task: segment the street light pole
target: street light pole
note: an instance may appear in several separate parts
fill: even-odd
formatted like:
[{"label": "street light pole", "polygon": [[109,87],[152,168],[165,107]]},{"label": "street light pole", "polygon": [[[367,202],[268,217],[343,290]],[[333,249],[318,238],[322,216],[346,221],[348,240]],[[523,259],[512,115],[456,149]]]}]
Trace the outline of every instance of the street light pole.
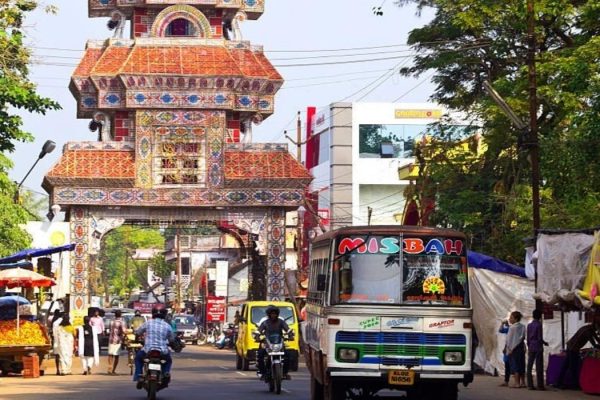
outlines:
[{"label": "street light pole", "polygon": [[40,160],[47,154],[51,153],[56,147],[56,143],[48,139],[44,144],[39,154],[37,159],[28,171],[23,179],[18,183],[16,191],[13,199],[15,203],[19,203],[19,193],[20,189],[24,182],[30,174]]}]

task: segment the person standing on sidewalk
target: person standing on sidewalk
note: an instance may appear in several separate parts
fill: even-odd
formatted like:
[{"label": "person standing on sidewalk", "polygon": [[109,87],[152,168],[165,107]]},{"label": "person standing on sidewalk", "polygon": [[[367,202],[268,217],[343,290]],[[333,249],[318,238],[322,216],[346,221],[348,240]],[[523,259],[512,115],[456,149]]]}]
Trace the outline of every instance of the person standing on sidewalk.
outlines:
[{"label": "person standing on sidewalk", "polygon": [[[543,328],[541,320],[542,316],[542,311],[537,309],[533,311],[533,320],[527,327],[527,346],[528,350],[527,373],[527,381],[528,389],[533,390],[545,390],[544,382],[543,359],[543,346],[549,344],[543,340]],[[533,384],[533,377],[532,373],[534,362],[536,367],[537,389]]]},{"label": "person standing on sidewalk", "polygon": [[515,388],[524,388],[525,384],[524,380],[525,374],[525,343],[526,327],[521,323],[522,315],[519,311],[513,311],[510,316],[509,321],[511,324],[507,338],[507,353],[509,357],[510,364],[510,368],[513,378],[513,385],[508,387]]},{"label": "person standing on sidewalk", "polygon": [[56,368],[56,375],[60,375],[60,359],[57,336],[58,334],[57,332],[59,325],[63,318],[60,310],[56,309],[51,320],[49,324],[49,330],[51,337]]},{"label": "person standing on sidewalk", "polygon": [[98,333],[95,328],[90,323],[90,317],[86,316],[84,319],[84,325],[78,328],[78,354],[81,359],[84,372],[83,375],[91,375],[92,371],[91,368],[95,365],[99,365],[99,352]]},{"label": "person standing on sidewalk", "polygon": [[124,323],[121,317],[123,315],[119,309],[114,312],[115,318],[109,325],[109,333],[108,356],[108,375],[116,375],[116,368],[118,364],[121,348],[125,332],[125,328]]},{"label": "person standing on sidewalk", "polygon": [[[504,370],[504,382],[500,386],[508,387],[511,375],[509,358],[507,352],[506,343],[503,350],[503,354]],[[507,319],[502,322],[498,332],[504,335],[507,335],[509,330],[509,323]]]}]

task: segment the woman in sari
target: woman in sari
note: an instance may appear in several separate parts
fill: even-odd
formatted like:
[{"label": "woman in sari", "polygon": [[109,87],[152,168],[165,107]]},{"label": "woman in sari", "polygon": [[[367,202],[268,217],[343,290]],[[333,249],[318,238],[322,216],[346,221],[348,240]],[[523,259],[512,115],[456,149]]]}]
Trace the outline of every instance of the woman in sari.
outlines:
[{"label": "woman in sari", "polygon": [[63,317],[61,322],[55,326],[56,329],[54,333],[55,346],[59,357],[59,369],[60,375],[71,375],[72,361],[74,350],[74,329],[70,322],[69,314],[65,314]]}]

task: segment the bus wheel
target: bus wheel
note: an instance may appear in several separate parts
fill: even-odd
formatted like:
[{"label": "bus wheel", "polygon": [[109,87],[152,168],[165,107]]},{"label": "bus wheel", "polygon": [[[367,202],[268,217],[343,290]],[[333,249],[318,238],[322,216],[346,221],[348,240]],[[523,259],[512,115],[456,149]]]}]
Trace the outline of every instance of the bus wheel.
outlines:
[{"label": "bus wheel", "polygon": [[324,392],[323,389],[323,385],[321,385],[311,374],[310,383],[311,383],[310,388],[310,400],[323,400],[323,396]]},{"label": "bus wheel", "polygon": [[458,384],[456,383],[448,383],[444,385],[443,386],[443,394],[442,399],[445,400],[457,400],[458,398]]},{"label": "bus wheel", "polygon": [[339,383],[335,381],[330,379],[329,384],[323,385],[323,400],[346,400],[346,392]]}]

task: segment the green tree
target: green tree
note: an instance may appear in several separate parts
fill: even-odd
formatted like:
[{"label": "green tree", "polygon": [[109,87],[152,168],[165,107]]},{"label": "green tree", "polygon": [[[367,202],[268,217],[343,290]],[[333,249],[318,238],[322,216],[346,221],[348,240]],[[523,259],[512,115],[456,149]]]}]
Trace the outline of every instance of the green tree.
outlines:
[{"label": "green tree", "polygon": [[[164,237],[157,230],[141,228],[130,226],[123,226],[110,232],[103,238],[101,250],[98,256],[99,262],[98,266],[103,269],[103,289],[107,295],[124,295],[137,287],[147,287],[147,270],[148,262],[134,260],[132,257],[136,249],[164,249]],[[157,262],[155,258],[149,262]]]},{"label": "green tree", "polygon": [[32,134],[22,130],[22,118],[15,114],[15,110],[23,110],[33,113],[45,114],[49,110],[59,109],[59,105],[53,101],[38,95],[35,86],[28,78],[30,57],[30,51],[23,45],[23,22],[26,14],[36,9],[38,5],[37,1],[27,0],[5,0],[0,2],[0,153],[0,205],[2,212],[0,219],[0,255],[5,255],[22,249],[31,243],[31,237],[18,226],[28,221],[29,215],[19,204],[15,204],[14,197],[16,190],[16,186],[8,177],[8,171],[14,166],[6,154],[13,151],[15,147],[15,142],[24,142],[33,140]]},{"label": "green tree", "polygon": [[[420,76],[434,70],[433,81],[436,87],[432,100],[470,116],[480,130],[486,145],[485,151],[466,160],[458,158],[438,159],[428,172],[437,189],[437,209],[433,220],[438,224],[462,229],[471,235],[474,248],[508,259],[522,260],[522,238],[532,233],[529,148],[526,132],[519,132],[482,90],[482,82],[488,80],[523,120],[528,121],[528,91],[526,2],[522,0],[489,1],[473,0],[399,0],[398,4],[416,3],[420,9],[431,7],[436,11],[433,20],[410,33],[409,42],[417,53],[413,65],[402,70],[406,76]],[[542,223],[543,227],[570,228],[600,225],[598,206],[600,190],[600,141],[597,133],[600,126],[600,89],[598,56],[600,49],[600,9],[596,0],[536,0],[535,12],[539,105],[538,120],[540,143],[542,186]],[[447,138],[441,123],[437,130],[439,140],[435,146],[445,146],[448,153],[457,143],[456,138]]]},{"label": "green tree", "polygon": [[19,224],[24,224],[27,220],[29,215],[24,208],[14,202],[14,195],[16,190],[16,186],[8,177],[7,171],[12,165],[9,159],[0,153],[0,208],[2,211],[0,214],[0,256],[6,256],[30,246],[31,238],[24,230],[19,227]]},{"label": "green tree", "polygon": [[26,14],[38,8],[38,2],[31,0],[5,0],[0,2],[0,152],[13,152],[16,141],[26,142],[34,139],[32,134],[22,130],[22,118],[14,113],[14,109],[21,109],[29,112],[44,114],[49,110],[60,109],[58,103],[37,94],[35,85],[28,78],[29,73],[30,51],[23,43],[24,35],[23,24]]}]

